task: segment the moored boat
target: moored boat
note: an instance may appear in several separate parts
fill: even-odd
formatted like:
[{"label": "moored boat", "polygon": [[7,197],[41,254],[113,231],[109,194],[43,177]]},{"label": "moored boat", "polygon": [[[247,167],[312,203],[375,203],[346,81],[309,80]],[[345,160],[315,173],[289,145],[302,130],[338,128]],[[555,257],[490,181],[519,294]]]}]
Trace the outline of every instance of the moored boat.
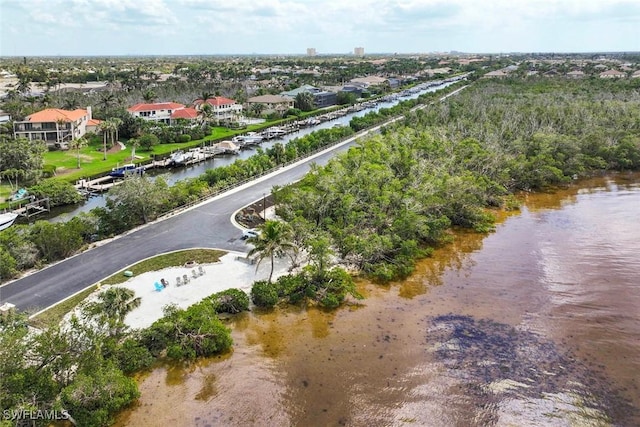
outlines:
[{"label": "moored boat", "polygon": [[232,142],[241,148],[260,144],[264,140],[263,136],[254,132],[250,132],[244,135],[238,135],[232,138]]},{"label": "moored boat", "polygon": [[145,171],[144,167],[133,164],[126,164],[121,167],[113,168],[109,175],[114,178],[123,178],[130,175],[138,174],[140,175],[144,173]]},{"label": "moored boat", "polygon": [[239,148],[234,142],[230,141],[223,141],[214,145],[215,149],[224,154],[238,154],[239,150]]},{"label": "moored boat", "polygon": [[0,231],[5,229],[9,227],[14,223],[18,216],[19,215],[12,212],[7,212],[9,213],[0,213]]}]

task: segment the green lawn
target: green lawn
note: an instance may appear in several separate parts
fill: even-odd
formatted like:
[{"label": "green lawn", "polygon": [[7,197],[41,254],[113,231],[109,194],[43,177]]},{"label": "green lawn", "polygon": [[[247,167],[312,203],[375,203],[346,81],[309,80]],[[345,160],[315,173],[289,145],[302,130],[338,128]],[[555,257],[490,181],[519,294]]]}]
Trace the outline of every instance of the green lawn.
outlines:
[{"label": "green lawn", "polygon": [[[130,148],[116,152],[107,152],[107,160],[104,160],[103,145],[99,142],[80,149],[80,166],[78,170],[77,151],[72,149],[64,151],[49,151],[44,155],[45,165],[56,165],[56,179],[61,179],[74,184],[78,179],[94,177],[103,175],[120,165],[131,163],[130,158],[131,152]],[[257,131],[273,124],[273,122],[268,124],[253,125],[241,130],[232,130],[222,127],[215,127],[210,135],[200,140],[196,140],[185,143],[165,144],[156,145],[151,151],[136,149],[136,157],[143,157],[140,159],[136,159],[133,163],[145,163],[151,161],[154,156],[165,157],[174,150],[193,148],[215,141],[229,139],[236,135],[250,131]]]},{"label": "green lawn", "polygon": [[[127,163],[131,163],[130,157],[131,153],[130,147],[117,152],[107,152],[106,160],[104,160],[103,143],[96,141],[80,150],[80,168],[78,168],[78,154],[76,150],[72,149],[64,151],[49,151],[44,154],[44,164],[56,166],[56,175],[53,179],[59,179],[73,184],[80,179],[98,177],[106,174],[114,168]],[[159,144],[150,151],[136,149],[136,157],[142,157],[136,159],[133,163],[148,163],[156,156],[162,159],[172,152],[179,149],[188,149],[231,138],[236,135],[248,132],[257,132],[272,126],[281,125],[296,120],[344,108],[346,106],[335,106],[303,113],[297,118],[291,117],[247,126],[243,129],[236,130],[223,127],[213,127],[211,134],[200,140],[196,140],[185,143],[167,144]],[[4,180],[0,184],[0,209],[10,208],[8,204],[2,203],[14,192]],[[126,140],[122,141],[126,146]]]}]

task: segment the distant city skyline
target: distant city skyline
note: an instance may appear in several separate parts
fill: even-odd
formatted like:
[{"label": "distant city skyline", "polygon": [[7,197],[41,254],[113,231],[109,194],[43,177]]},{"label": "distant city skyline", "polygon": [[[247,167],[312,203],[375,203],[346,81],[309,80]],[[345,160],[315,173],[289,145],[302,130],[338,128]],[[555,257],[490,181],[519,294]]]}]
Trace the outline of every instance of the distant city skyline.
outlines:
[{"label": "distant city skyline", "polygon": [[366,54],[383,53],[419,53],[456,51],[473,53],[528,52],[591,52],[640,51],[640,2],[629,0],[448,0],[236,0],[232,2],[228,0],[0,0],[0,56],[216,55],[239,54],[306,54],[308,46],[313,46],[317,54],[354,54],[354,47],[364,47]]}]

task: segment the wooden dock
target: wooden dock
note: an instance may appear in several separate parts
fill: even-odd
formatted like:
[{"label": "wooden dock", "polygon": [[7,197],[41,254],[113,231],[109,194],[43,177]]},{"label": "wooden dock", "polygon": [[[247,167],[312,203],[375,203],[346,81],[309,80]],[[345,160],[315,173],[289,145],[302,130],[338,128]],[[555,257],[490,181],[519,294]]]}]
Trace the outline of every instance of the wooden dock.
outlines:
[{"label": "wooden dock", "polygon": [[12,212],[26,218],[30,218],[33,216],[48,212],[50,211],[50,203],[49,198],[42,198],[44,199],[33,200],[27,203],[23,206],[18,207],[18,208],[13,210]]},{"label": "wooden dock", "polygon": [[117,185],[124,181],[110,176],[105,176],[96,179],[90,180],[82,179],[78,181],[75,185],[76,189],[83,194],[89,196],[93,194],[100,193],[108,190],[116,185]]}]

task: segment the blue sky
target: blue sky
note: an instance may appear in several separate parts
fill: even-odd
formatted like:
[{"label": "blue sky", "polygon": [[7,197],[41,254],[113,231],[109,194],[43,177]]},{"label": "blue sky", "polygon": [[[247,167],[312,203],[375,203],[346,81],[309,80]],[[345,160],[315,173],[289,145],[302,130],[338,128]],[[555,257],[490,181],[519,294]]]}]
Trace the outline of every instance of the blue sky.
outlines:
[{"label": "blue sky", "polygon": [[0,56],[71,55],[280,54],[304,54],[307,47],[315,47],[318,53],[351,53],[356,46],[365,47],[365,53],[414,53],[451,51],[478,52],[552,52],[640,51],[640,0],[0,0]]}]

